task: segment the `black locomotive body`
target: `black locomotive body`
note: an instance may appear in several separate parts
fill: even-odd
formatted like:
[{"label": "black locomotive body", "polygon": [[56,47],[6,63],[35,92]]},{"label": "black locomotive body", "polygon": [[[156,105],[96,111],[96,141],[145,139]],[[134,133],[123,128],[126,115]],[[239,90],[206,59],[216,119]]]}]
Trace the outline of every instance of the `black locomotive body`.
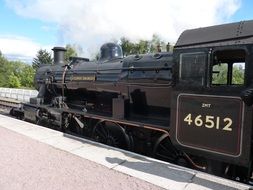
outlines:
[{"label": "black locomotive body", "polygon": [[[170,88],[172,79],[171,69],[172,69],[172,53],[163,53],[157,54],[129,56],[125,58],[119,57],[110,58],[93,62],[80,58],[76,57],[67,65],[61,64],[62,62],[64,49],[60,48],[54,48],[55,56],[61,58],[54,61],[56,65],[50,66],[44,66],[38,70],[35,77],[36,85],[39,89],[39,93],[38,97],[42,99],[44,105],[49,105],[53,102],[57,102],[59,98],[65,98],[64,102],[70,108],[89,113],[93,113],[105,116],[119,119],[147,121],[156,124],[163,123],[165,127],[169,125]],[[108,43],[115,47],[119,46],[114,44]]]},{"label": "black locomotive body", "polygon": [[[39,123],[45,123],[52,127],[90,137],[99,142],[153,156],[157,158],[208,172],[214,174],[248,183],[252,177],[252,110],[253,94],[252,90],[253,72],[253,21],[241,22],[184,31],[175,45],[173,53],[165,52],[154,54],[128,56],[123,58],[120,47],[114,44],[105,44],[101,50],[101,59],[95,63],[83,58],[74,58],[68,63],[64,63],[64,48],[54,48],[54,65],[44,66],[38,69],[35,79],[39,94],[37,98],[32,98],[31,102],[23,105],[24,119]],[[243,74],[240,80],[235,80],[238,73],[238,67]],[[222,81],[215,80],[217,75],[225,75]]]}]

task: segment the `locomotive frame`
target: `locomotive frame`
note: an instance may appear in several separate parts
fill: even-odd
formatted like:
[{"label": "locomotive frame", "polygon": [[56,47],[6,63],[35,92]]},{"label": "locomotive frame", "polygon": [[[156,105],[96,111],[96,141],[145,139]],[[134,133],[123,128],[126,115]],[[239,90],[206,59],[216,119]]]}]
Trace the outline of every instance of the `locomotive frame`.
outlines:
[{"label": "locomotive frame", "polygon": [[[133,151],[174,163],[243,182],[250,183],[252,179],[252,118],[253,90],[252,86],[253,72],[253,21],[244,21],[238,23],[234,23],[189,30],[182,33],[177,42],[172,53],[165,52],[154,54],[128,56],[127,58],[117,57],[106,60],[101,60],[95,63],[83,58],[73,58],[71,62],[66,64],[63,60],[65,48],[54,48],[54,65],[41,67],[36,74],[35,80],[39,90],[39,96],[24,104],[22,110],[12,110],[12,114],[37,123],[46,125],[63,131],[67,131],[91,138],[102,143]],[[221,74],[219,67],[226,67],[225,80],[220,82],[214,81],[215,75]],[[236,67],[242,67],[244,74],[242,81],[234,81]]]}]

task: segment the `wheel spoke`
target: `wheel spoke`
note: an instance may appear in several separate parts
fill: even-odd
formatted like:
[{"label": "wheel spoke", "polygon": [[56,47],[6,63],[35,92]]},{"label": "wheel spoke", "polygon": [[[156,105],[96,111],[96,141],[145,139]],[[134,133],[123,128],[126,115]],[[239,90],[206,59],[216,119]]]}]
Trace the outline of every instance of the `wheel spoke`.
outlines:
[{"label": "wheel spoke", "polygon": [[165,139],[160,143],[159,147],[161,147],[165,152],[169,152],[173,154],[176,154],[177,156],[178,153],[176,149],[168,142],[167,141],[168,139],[167,138]]},{"label": "wheel spoke", "polygon": [[109,144],[115,147],[119,147],[119,142],[117,138],[117,137],[114,136],[109,132],[107,140],[107,144]]},{"label": "wheel spoke", "polygon": [[108,123],[105,121],[99,121],[93,130],[93,135],[92,133],[93,138],[102,143],[112,146],[124,149],[128,149],[130,144],[128,135],[126,134],[124,129],[119,125],[109,122]]},{"label": "wheel spoke", "polygon": [[104,133],[100,130],[97,128],[96,131],[99,137],[104,138],[102,139],[106,139],[106,137]]},{"label": "wheel spoke", "polygon": [[166,145],[160,144],[159,147],[161,147],[164,151],[168,152],[166,151],[171,151],[166,147],[164,146]]},{"label": "wheel spoke", "polygon": [[166,156],[166,155],[171,157],[176,158],[177,154],[177,152],[176,152],[171,149],[169,149],[165,148],[165,146],[161,144],[159,147],[160,147],[164,150],[163,151],[158,149],[156,154],[162,155]]},{"label": "wheel spoke", "polygon": [[175,163],[179,155],[177,150],[176,149],[172,144],[168,135],[164,135],[160,137],[157,142],[154,149],[154,156],[158,158],[159,159],[166,161]]},{"label": "wheel spoke", "polygon": [[106,130],[105,126],[101,124],[99,125],[102,133],[104,134],[105,138],[108,138],[108,134],[109,136],[108,132],[109,134],[108,130]]},{"label": "wheel spoke", "polygon": [[172,154],[177,155],[179,154],[178,150],[172,145],[171,144],[169,149]]}]

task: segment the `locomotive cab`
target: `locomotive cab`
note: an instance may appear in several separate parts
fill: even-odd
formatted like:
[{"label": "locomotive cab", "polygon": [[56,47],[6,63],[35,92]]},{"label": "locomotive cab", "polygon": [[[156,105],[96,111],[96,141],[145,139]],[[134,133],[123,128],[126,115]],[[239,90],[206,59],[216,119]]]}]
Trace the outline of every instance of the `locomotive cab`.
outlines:
[{"label": "locomotive cab", "polygon": [[[245,167],[251,165],[251,161],[252,111],[252,107],[246,104],[241,96],[246,91],[246,95],[251,96],[248,89],[252,84],[252,60],[253,34],[253,21],[243,22],[216,26],[185,31],[180,37],[175,47],[174,54],[176,76],[175,74],[176,85],[173,89],[171,129],[173,143],[179,148],[192,155],[200,157],[210,158],[209,165],[211,172],[220,175],[225,175],[233,168],[233,164],[240,165]],[[219,172],[215,171],[216,165],[219,165]],[[251,167],[246,172],[251,173]],[[241,31],[237,31],[239,27]]]}]

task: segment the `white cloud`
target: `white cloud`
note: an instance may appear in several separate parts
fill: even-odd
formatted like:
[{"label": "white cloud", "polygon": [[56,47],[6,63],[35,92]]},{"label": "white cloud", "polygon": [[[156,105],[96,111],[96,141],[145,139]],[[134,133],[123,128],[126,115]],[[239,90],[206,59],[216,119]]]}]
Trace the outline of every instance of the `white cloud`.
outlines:
[{"label": "white cloud", "polygon": [[0,36],[0,51],[8,58],[15,60],[23,60],[29,62],[34,58],[38,50],[42,48],[43,49],[51,50],[49,46],[42,46],[39,44],[35,42],[30,39],[24,37],[16,36]]},{"label": "white cloud", "polygon": [[174,43],[182,31],[189,28],[200,27],[226,22],[240,7],[241,0],[152,0],[80,0],[76,1],[70,0],[6,0],[10,8],[14,9],[16,13],[24,17],[39,19],[48,22],[55,23],[59,30],[59,39],[63,39],[64,43],[76,43],[88,48],[92,49],[103,42],[125,36],[133,40],[142,38],[145,39],[150,39],[153,33],[160,35],[163,39]]}]

